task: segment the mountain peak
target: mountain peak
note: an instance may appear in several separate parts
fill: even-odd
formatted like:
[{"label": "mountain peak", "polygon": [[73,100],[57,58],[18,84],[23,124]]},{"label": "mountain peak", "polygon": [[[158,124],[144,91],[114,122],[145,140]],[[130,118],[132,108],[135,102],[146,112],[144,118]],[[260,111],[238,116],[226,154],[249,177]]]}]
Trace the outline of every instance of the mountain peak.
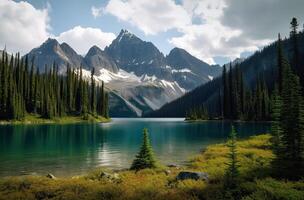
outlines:
[{"label": "mountain peak", "polygon": [[44,45],[59,45],[59,43],[56,39],[52,38],[48,38],[43,44]]},{"label": "mountain peak", "polygon": [[126,29],[121,29],[120,33],[118,34],[121,35],[132,35],[132,33]]},{"label": "mountain peak", "polygon": [[117,38],[116,37],[116,41],[120,42],[122,40],[140,40],[139,38],[132,33],[126,29],[121,29],[121,30]]},{"label": "mountain peak", "polygon": [[102,52],[104,52],[97,46],[95,45],[91,47],[87,53],[87,55],[98,54]]},{"label": "mountain peak", "polygon": [[186,50],[178,47],[175,47],[170,51],[169,55],[172,54],[178,54],[176,53],[181,54],[189,54]]}]

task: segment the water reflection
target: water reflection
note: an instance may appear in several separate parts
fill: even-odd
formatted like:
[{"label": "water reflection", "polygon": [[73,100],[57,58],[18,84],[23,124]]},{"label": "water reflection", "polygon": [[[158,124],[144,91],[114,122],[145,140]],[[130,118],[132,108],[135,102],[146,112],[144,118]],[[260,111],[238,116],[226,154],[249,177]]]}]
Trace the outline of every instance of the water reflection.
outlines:
[{"label": "water reflection", "polygon": [[[105,166],[113,168],[125,168],[129,166],[137,151],[141,142],[141,133],[144,126],[149,129],[153,147],[158,158],[163,164],[172,163],[181,163],[188,159],[189,156],[194,154],[209,144],[225,141],[230,129],[230,123],[214,121],[209,122],[191,123],[184,122],[180,119],[115,119],[110,124],[84,124],[62,125],[28,125],[0,126],[0,176],[36,173],[43,174],[50,172],[58,176],[68,176],[82,173],[99,166]],[[235,125],[239,133],[240,137],[246,137],[254,134],[267,132],[269,128],[269,124],[261,123],[240,123]]]}]

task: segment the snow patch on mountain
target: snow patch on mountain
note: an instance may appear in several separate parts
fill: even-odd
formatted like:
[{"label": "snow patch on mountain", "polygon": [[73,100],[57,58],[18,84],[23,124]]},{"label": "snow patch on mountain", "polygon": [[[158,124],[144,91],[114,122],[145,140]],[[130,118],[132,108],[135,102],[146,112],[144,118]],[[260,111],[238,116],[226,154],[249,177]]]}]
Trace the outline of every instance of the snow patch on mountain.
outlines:
[{"label": "snow patch on mountain", "polygon": [[171,72],[174,73],[192,73],[192,71],[191,70],[187,68],[182,68],[184,69],[175,70],[177,69],[172,69]]}]

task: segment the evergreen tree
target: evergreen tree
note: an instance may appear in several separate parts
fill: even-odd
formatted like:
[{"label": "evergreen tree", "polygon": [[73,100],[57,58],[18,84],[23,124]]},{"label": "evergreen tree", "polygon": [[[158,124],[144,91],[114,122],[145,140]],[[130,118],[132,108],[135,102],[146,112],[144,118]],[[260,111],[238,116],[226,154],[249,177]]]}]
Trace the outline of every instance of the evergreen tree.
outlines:
[{"label": "evergreen tree", "polygon": [[282,102],[281,97],[280,97],[278,88],[276,87],[273,93],[272,100],[272,121],[271,126],[272,142],[274,151],[276,155],[279,155],[281,153],[280,150],[282,131],[280,121],[281,123],[281,112]]},{"label": "evergreen tree", "polygon": [[55,62],[52,67],[45,66],[44,73],[40,75],[39,68],[35,70],[34,62],[33,58],[30,65],[28,61],[28,56],[21,60],[19,53],[14,57],[12,54],[9,62],[7,53],[4,51],[0,60],[0,119],[9,120],[13,119],[22,120],[26,113],[38,113],[41,117],[50,119],[56,117],[61,117],[67,114],[70,115],[83,115],[86,119],[90,110],[95,116],[96,110],[96,91],[102,91],[102,96],[100,99],[103,105],[98,104],[100,108],[102,107],[103,116],[109,118],[108,103],[108,94],[105,94],[104,90],[104,86],[100,87],[95,85],[95,80],[90,82],[83,79],[82,74],[82,69],[76,70],[71,70],[70,66],[67,66],[67,71],[66,76],[58,74],[58,67]]},{"label": "evergreen tree", "polygon": [[230,136],[229,134],[229,139],[227,143],[228,148],[229,146],[229,151],[228,158],[229,160],[227,164],[228,168],[227,166],[225,177],[225,188],[231,189],[235,189],[237,186],[239,174],[239,167],[237,157],[237,152],[236,148],[237,148],[236,142],[237,138],[237,133],[235,130],[234,126],[232,126]]},{"label": "evergreen tree", "polygon": [[222,77],[223,91],[223,102],[224,110],[223,108],[224,118],[228,118],[230,115],[230,103],[229,88],[228,84],[227,75],[226,67],[224,64],[223,69]]},{"label": "evergreen tree", "polygon": [[102,82],[101,92],[100,97],[101,95],[101,108],[100,106],[101,112],[101,116],[104,116],[105,118],[106,114],[106,105],[104,86],[104,82]]},{"label": "evergreen tree", "polygon": [[94,77],[95,69],[93,68],[91,72],[91,92],[90,105],[91,111],[93,114],[94,115],[96,111],[96,97],[95,86],[95,82]]},{"label": "evergreen tree", "polygon": [[103,112],[105,112],[104,117],[108,119],[109,117],[109,107],[108,103],[109,97],[108,92],[105,93],[105,96],[104,103],[105,101],[104,106],[105,111]]},{"label": "evergreen tree", "polygon": [[132,164],[130,169],[133,170],[139,170],[147,168],[155,168],[156,166],[156,160],[155,160],[152,148],[150,144],[148,133],[148,131],[145,127],[145,129],[143,129],[143,142],[139,152],[136,156],[136,157]]},{"label": "evergreen tree", "polygon": [[283,58],[282,45],[282,41],[280,36],[280,32],[278,35],[277,50],[277,69],[278,73],[277,77],[278,76],[277,80],[279,93],[280,95],[282,91],[282,87],[283,79],[282,81],[283,73]]},{"label": "evergreen tree", "polygon": [[283,79],[282,98],[281,121],[282,133],[281,142],[280,146],[281,146],[280,154],[278,155],[277,162],[280,167],[279,174],[284,177],[288,178],[295,179],[299,178],[304,175],[303,164],[303,127],[303,119],[304,121],[303,112],[303,102],[301,94],[301,88],[300,84],[299,79],[292,71],[290,66],[286,62],[283,68]]},{"label": "evergreen tree", "polygon": [[303,72],[304,72],[302,68],[300,68],[299,64],[299,55],[298,38],[298,27],[299,25],[296,18],[294,17],[290,23],[291,26],[290,37],[292,40],[292,45],[293,55],[291,64],[294,69],[294,70],[302,80],[303,77]]}]

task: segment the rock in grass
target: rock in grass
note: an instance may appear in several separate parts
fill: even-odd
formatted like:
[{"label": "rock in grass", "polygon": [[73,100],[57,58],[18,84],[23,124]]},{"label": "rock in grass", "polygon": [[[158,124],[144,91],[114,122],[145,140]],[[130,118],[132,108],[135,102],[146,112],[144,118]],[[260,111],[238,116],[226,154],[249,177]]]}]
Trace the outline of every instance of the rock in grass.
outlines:
[{"label": "rock in grass", "polygon": [[171,170],[166,170],[163,172],[167,175],[171,174]]},{"label": "rock in grass", "polygon": [[46,175],[47,178],[54,179],[54,180],[57,179],[53,174],[49,173]]},{"label": "rock in grass", "polygon": [[183,171],[181,172],[177,175],[176,180],[185,180],[189,179],[196,180],[203,180],[208,181],[208,174],[204,172],[195,172]]},{"label": "rock in grass", "polygon": [[106,179],[110,181],[119,181],[120,179],[119,174],[116,173],[112,174],[106,172],[102,172],[99,174],[99,178],[102,179]]},{"label": "rock in grass", "polygon": [[168,164],[167,167],[174,168],[178,168],[178,165],[177,164],[171,163],[172,164]]}]

